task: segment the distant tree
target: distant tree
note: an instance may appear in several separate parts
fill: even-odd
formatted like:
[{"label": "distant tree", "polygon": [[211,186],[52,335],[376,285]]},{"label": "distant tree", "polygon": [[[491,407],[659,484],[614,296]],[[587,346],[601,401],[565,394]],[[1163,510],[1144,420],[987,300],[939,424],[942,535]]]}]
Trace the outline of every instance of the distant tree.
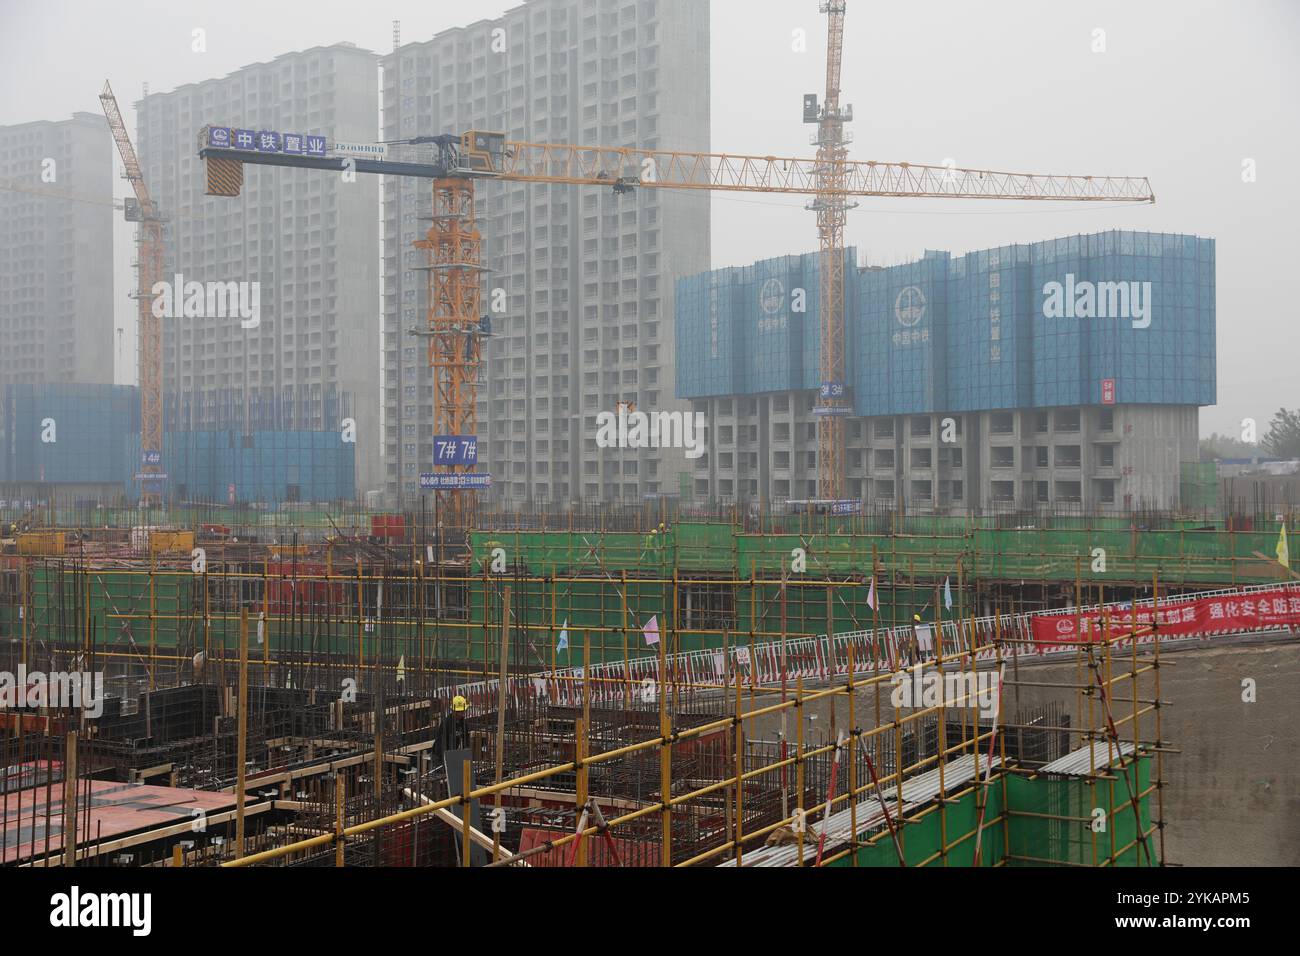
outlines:
[{"label": "distant tree", "polygon": [[1278,411],[1270,425],[1270,430],[1260,443],[1269,456],[1286,459],[1300,459],[1300,410],[1292,411],[1283,408]]},{"label": "distant tree", "polygon": [[1207,438],[1203,438],[1200,442],[1201,461],[1212,461],[1227,458],[1251,458],[1261,455],[1260,449],[1256,446],[1249,444],[1233,436],[1213,433]]}]

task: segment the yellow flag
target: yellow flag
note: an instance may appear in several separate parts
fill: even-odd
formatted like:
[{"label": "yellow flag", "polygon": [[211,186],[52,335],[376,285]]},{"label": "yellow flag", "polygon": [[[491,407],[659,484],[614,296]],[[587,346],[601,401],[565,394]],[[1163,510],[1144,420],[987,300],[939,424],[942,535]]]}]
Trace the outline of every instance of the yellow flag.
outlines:
[{"label": "yellow flag", "polygon": [[1280,529],[1279,537],[1276,550],[1278,560],[1285,568],[1290,569],[1289,556],[1289,551],[1286,533],[1286,526],[1284,522]]}]

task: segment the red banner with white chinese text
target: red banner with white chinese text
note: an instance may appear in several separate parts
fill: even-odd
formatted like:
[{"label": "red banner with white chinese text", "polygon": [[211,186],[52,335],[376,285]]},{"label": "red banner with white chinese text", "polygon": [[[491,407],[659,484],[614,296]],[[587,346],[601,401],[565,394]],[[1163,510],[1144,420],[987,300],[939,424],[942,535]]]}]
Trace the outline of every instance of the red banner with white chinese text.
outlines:
[{"label": "red banner with white chinese text", "polygon": [[[1154,613],[1158,613],[1157,626],[1161,637],[1180,637],[1287,626],[1300,627],[1300,588],[1280,588],[1249,593],[1161,603],[1157,612],[1150,607],[1127,608],[1113,607],[1107,609],[1111,639],[1130,633],[1135,622],[1140,631],[1151,628]],[[1090,611],[1080,615],[1069,613],[1036,616],[1031,619],[1034,638],[1039,645],[1076,643],[1102,640],[1101,615],[1100,611]]]}]

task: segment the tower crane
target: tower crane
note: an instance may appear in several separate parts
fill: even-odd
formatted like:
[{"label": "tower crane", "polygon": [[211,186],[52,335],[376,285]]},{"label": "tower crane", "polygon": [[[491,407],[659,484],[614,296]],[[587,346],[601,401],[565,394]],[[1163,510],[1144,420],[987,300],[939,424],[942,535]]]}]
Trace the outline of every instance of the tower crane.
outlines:
[{"label": "tower crane", "polygon": [[162,218],[144,180],[143,174],[110,84],[106,80],[100,100],[124,167],[124,177],[131,183],[136,202],[125,204],[126,220],[139,223],[137,235],[137,290],[133,295],[138,304],[139,382],[141,409],[141,506],[146,507],[161,503],[163,431],[162,358],[161,321],[153,311],[154,287],[162,278],[163,260]]},{"label": "tower crane", "polygon": [[[1154,202],[1150,184],[1142,177],[1046,175],[847,159],[833,129],[822,133],[822,159],[535,143],[508,141],[503,133],[480,130],[420,138],[420,147],[433,152],[416,162],[329,155],[325,138],[306,148],[295,134],[291,152],[284,149],[291,136],[208,125],[200,131],[199,156],[205,161],[208,195],[238,197],[242,184],[244,163],[431,179],[433,226],[415,245],[429,255],[428,351],[436,382],[435,435],[472,437],[482,340],[487,330],[480,307],[481,245],[473,203],[476,179],[611,187],[620,194],[643,188],[803,195],[845,204],[853,197]],[[429,486],[437,490],[449,524],[462,527],[470,508],[469,495],[482,484],[467,461],[436,464]],[[843,375],[842,270],[836,282],[841,302],[839,324],[830,327],[833,348],[822,348],[823,375]],[[824,223],[824,250],[842,244],[843,209],[828,205],[817,210]],[[837,95],[820,120],[831,128],[842,122]],[[841,396],[826,396],[821,407],[847,407]],[[832,451],[836,430],[826,429]],[[825,416],[830,422],[844,413]]]},{"label": "tower crane", "polygon": [[851,411],[846,396],[844,346],[844,228],[850,204],[844,183],[847,142],[843,125],[852,119],[852,106],[840,108],[840,87],[846,0],[823,0],[819,10],[828,15],[828,33],[825,99],[818,112],[815,95],[804,97],[804,121],[817,123],[819,129],[814,141],[818,147],[817,194],[809,208],[816,212],[820,244],[820,359],[821,381],[814,413],[817,418],[818,496],[835,502],[844,498],[845,417]]}]

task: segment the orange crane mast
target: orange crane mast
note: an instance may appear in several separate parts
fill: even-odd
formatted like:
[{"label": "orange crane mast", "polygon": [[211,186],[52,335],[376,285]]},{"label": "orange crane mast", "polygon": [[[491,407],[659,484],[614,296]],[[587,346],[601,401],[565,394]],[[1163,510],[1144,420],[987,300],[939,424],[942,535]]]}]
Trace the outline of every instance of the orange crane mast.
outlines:
[{"label": "orange crane mast", "polygon": [[126,219],[139,223],[137,235],[137,289],[133,296],[138,302],[139,382],[141,409],[141,507],[157,506],[162,501],[163,405],[162,340],[161,320],[153,314],[154,286],[162,280],[164,252],[161,215],[148,189],[132,143],[110,84],[106,81],[100,100],[124,167],[124,176],[131,184],[136,200],[136,205],[126,204]]},{"label": "orange crane mast", "polygon": [[[845,0],[827,0],[820,4],[820,11],[829,15],[825,98],[819,114],[814,117],[818,124],[817,197],[808,207],[816,213],[820,245],[820,358],[821,381],[814,413],[817,418],[818,453],[818,497],[838,502],[844,498],[846,442],[844,417],[851,411],[847,398],[844,340],[844,232],[847,211],[851,207],[845,187],[847,144],[843,125],[852,119],[852,107],[840,108],[840,96]],[[809,121],[809,103],[805,98],[805,121]]]}]

